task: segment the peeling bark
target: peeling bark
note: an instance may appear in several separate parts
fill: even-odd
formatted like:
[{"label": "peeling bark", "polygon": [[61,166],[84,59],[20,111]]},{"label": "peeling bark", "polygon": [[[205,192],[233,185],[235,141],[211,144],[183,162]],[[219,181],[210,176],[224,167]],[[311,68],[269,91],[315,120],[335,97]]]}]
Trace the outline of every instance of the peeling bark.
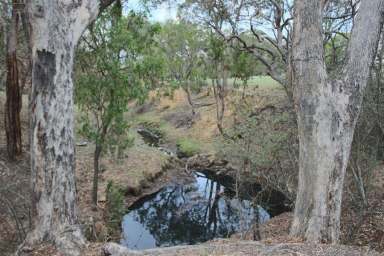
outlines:
[{"label": "peeling bark", "polygon": [[27,236],[25,246],[32,245],[43,241],[55,244],[64,255],[80,255],[80,250],[85,243],[78,221],[76,205],[74,132],[73,133],[74,119],[73,84],[72,77],[75,48],[81,35],[88,25],[97,17],[100,8],[104,8],[105,1],[89,0],[39,0],[28,2],[28,16],[31,29],[32,69],[32,90],[30,103],[31,147],[32,199],[33,229]]},{"label": "peeling bark", "polygon": [[298,118],[298,126],[300,145],[299,174],[299,181],[294,218],[291,230],[292,235],[301,237],[312,242],[326,242],[337,243],[340,235],[340,219],[342,195],[344,178],[348,162],[355,127],[360,110],[364,91],[368,79],[370,67],[375,55],[382,27],[384,8],[384,0],[362,0],[355,22],[350,43],[347,54],[347,61],[341,74],[336,80],[330,80],[327,75],[324,58],[322,22],[324,2],[316,0],[296,0],[295,5],[295,17],[293,51],[293,60],[295,87],[295,102]]},{"label": "peeling bark", "polygon": [[19,83],[19,74],[17,60],[17,50],[16,52],[18,41],[17,34],[19,26],[19,21],[17,8],[18,0],[13,0],[12,5],[12,17],[11,19],[7,44],[6,62],[7,66],[6,93],[5,116],[5,126],[7,145],[7,151],[9,159],[13,160],[22,153],[22,140],[20,115],[22,103],[22,98]]}]

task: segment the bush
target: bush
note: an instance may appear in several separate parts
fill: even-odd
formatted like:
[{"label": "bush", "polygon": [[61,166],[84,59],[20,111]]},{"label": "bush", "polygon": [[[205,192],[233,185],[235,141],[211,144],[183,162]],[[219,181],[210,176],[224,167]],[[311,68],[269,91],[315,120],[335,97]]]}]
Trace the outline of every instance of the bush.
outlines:
[{"label": "bush", "polygon": [[117,231],[115,230],[119,230],[121,224],[122,218],[125,213],[124,196],[124,190],[120,187],[116,185],[111,181],[109,181],[107,187],[107,192],[106,190],[107,198],[107,210],[108,228],[109,228],[111,233],[113,233]]},{"label": "bush", "polygon": [[289,200],[294,201],[296,190],[297,167],[298,151],[297,130],[294,122],[294,116],[289,109],[277,109],[274,111],[266,111],[255,114],[255,115],[245,110],[244,113],[239,113],[239,122],[234,125],[233,129],[228,129],[227,134],[218,145],[218,156],[229,161],[241,171],[255,177],[264,183],[263,186],[282,192]]},{"label": "bush", "polygon": [[181,157],[190,157],[194,155],[199,154],[201,151],[201,147],[199,143],[198,142],[188,138],[182,138],[177,141],[178,155]]}]

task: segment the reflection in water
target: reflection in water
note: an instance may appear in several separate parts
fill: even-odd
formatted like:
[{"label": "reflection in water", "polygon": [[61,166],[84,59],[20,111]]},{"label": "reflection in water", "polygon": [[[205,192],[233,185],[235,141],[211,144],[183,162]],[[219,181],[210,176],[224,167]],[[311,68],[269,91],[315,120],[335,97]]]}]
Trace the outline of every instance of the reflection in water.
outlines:
[{"label": "reflection in water", "polygon": [[122,225],[123,233],[122,244],[132,249],[144,249],[185,244],[193,244],[206,241],[218,237],[227,237],[237,231],[250,229],[252,223],[258,219],[262,223],[269,219],[269,214],[259,206],[253,207],[249,201],[230,198],[225,188],[215,181],[209,179],[201,173],[195,173],[196,182],[186,185],[177,185],[166,187],[146,201],[134,206],[128,214],[124,216]]}]

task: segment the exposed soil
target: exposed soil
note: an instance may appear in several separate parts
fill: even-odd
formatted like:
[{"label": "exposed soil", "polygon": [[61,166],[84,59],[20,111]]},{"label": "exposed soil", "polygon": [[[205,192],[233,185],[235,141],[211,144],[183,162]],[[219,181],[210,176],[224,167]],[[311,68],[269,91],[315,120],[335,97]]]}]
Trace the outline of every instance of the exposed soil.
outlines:
[{"label": "exposed soil", "polygon": [[[23,150],[25,153],[13,162],[9,162],[7,155],[5,144],[4,114],[4,110],[3,106],[5,101],[4,94],[0,92],[0,254],[5,255],[10,255],[16,247],[24,238],[25,234],[28,230],[30,221],[29,217],[30,189],[29,183],[30,177],[28,150],[28,137],[26,132],[28,125],[28,117],[26,108],[23,108],[21,114],[23,135],[22,138],[24,147]],[[23,97],[23,104],[26,104],[27,97]]]}]

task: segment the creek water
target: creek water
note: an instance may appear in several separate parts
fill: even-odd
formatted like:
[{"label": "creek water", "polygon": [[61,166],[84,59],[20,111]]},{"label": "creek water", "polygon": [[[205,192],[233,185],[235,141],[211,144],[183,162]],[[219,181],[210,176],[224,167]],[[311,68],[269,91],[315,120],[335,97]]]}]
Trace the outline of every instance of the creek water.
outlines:
[{"label": "creek water", "polygon": [[218,181],[213,179],[201,172],[194,172],[192,181],[185,184],[175,184],[165,187],[158,192],[149,196],[143,197],[131,206],[127,214],[123,217],[122,226],[122,233],[121,244],[131,249],[141,250],[150,248],[199,243],[215,238],[223,238],[228,237],[236,232],[247,230],[251,228],[252,224],[256,222],[262,223],[266,221],[270,218],[270,214],[258,205],[254,205],[248,200],[237,199],[232,191]]}]

